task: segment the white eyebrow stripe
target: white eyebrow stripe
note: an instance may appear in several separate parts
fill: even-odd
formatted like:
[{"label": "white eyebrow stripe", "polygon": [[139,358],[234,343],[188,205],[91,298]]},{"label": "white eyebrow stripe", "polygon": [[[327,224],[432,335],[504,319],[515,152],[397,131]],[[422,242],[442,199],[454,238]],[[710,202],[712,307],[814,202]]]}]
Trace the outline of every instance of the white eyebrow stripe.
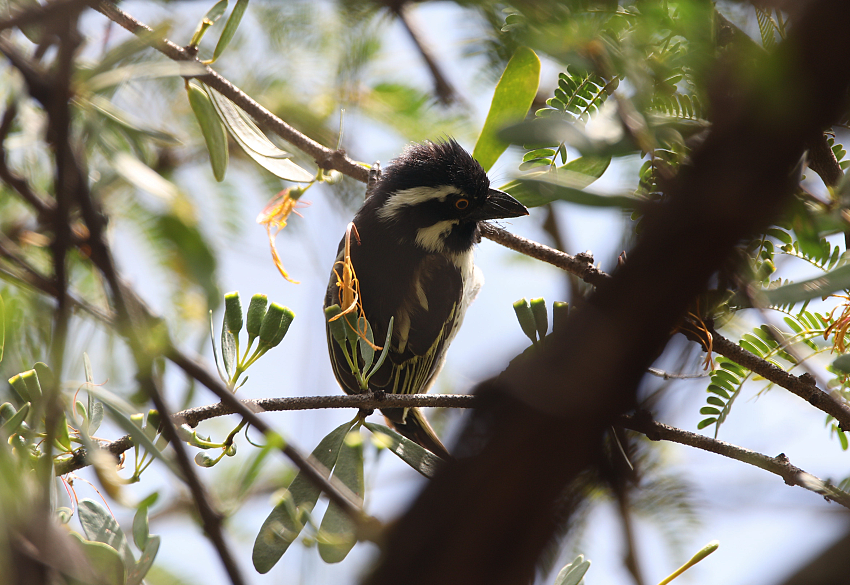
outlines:
[{"label": "white eyebrow stripe", "polygon": [[392,194],[380,209],[378,209],[377,214],[381,220],[390,220],[396,218],[396,212],[401,208],[405,206],[410,206],[425,202],[432,199],[443,201],[450,195],[458,192],[458,187],[450,185],[442,185],[433,187],[423,186],[415,187],[398,191]]}]

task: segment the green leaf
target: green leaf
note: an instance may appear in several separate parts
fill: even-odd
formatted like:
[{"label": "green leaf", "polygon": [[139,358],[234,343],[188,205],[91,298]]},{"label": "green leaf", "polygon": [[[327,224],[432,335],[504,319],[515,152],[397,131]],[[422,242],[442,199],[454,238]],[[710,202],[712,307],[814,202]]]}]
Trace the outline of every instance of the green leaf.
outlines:
[{"label": "green leaf", "polygon": [[217,60],[230,43],[240,23],[248,4],[248,0],[238,0],[226,23],[215,49],[212,61]]},{"label": "green leaf", "polygon": [[[300,518],[293,518],[290,508],[300,512],[311,512],[322,492],[300,471],[295,477],[286,492],[285,498],[272,511],[264,522],[255,540],[252,555],[252,559],[255,569],[260,573],[265,574],[274,566],[290,545],[298,536],[303,526]],[[344,438],[352,426],[352,422],[346,422],[326,435],[312,453],[312,458],[326,468],[329,473],[336,463]]]},{"label": "green leaf", "polygon": [[704,415],[720,415],[721,411],[716,408],[706,406],[708,407],[702,407],[699,412]]},{"label": "green leaf", "polygon": [[150,569],[154,561],[160,545],[160,537],[155,535],[149,537],[143,549],[139,561],[128,570],[126,585],[140,585]]},{"label": "green leaf", "polygon": [[87,560],[98,578],[97,583],[102,583],[106,585],[125,585],[125,580],[126,568],[118,552],[108,545],[100,542],[94,542],[84,539],[77,533],[71,531],[71,536],[77,538],[80,542]]},{"label": "green leaf", "polygon": [[359,337],[359,350],[364,363],[361,369],[364,372],[368,372],[374,360],[375,351],[370,343],[374,343],[374,335],[370,323],[366,320],[366,339]]},{"label": "green leaf", "polygon": [[7,437],[17,432],[29,413],[31,405],[31,402],[26,402],[15,414],[0,427],[0,435]]},{"label": "green leaf", "polygon": [[190,46],[197,46],[201,41],[207,29],[210,27],[219,19],[226,9],[228,5],[228,0],[219,0],[205,15],[203,19],[198,24],[190,42]]},{"label": "green leaf", "polygon": [[134,517],[132,533],[135,544],[140,550],[144,550],[150,536],[149,531],[148,508],[147,506],[140,506]]},{"label": "green leaf", "polygon": [[559,168],[559,176],[564,170],[572,174],[569,175],[575,187],[582,189],[588,186],[601,176],[607,169],[611,161],[611,156],[596,156],[588,155],[573,160]]},{"label": "green leaf", "polygon": [[[584,156],[591,155],[600,157],[617,156],[623,156],[636,153],[640,150],[627,136],[612,142],[593,138],[587,135],[581,128],[579,124],[563,119],[563,115],[556,111],[549,109],[551,114],[545,118],[539,118],[523,121],[505,128],[499,132],[499,138],[512,144],[524,144],[547,145],[566,143],[580,151]],[[537,111],[537,115],[541,116],[541,111]]]},{"label": "green leaf", "polygon": [[835,359],[832,364],[833,368],[846,373],[850,373],[850,354],[842,354]]},{"label": "green leaf", "polygon": [[390,341],[392,338],[392,334],[394,323],[394,317],[391,316],[389,321],[387,333],[385,337],[385,343],[377,361],[371,371],[366,375],[366,381],[368,384],[369,378],[373,375],[380,369],[384,362],[388,353],[390,346]]},{"label": "green leaf", "polygon": [[[342,561],[347,555],[356,543],[355,525],[348,515],[335,504],[331,502],[321,522],[318,547],[321,558],[328,563],[334,563]],[[356,495],[362,499],[364,492],[363,452],[362,441],[352,441],[344,440],[335,466],[333,476],[338,479]],[[359,439],[359,429],[351,432],[357,433]]]},{"label": "green leaf", "polygon": [[815,298],[820,298],[840,290],[850,289],[850,263],[835,269],[819,277],[805,281],[788,284],[780,287],[762,292],[765,304],[772,306],[781,306]]},{"label": "green leaf", "polygon": [[364,426],[377,435],[384,439],[383,443],[391,451],[413,468],[426,477],[433,477],[437,468],[442,462],[440,458],[417,444],[385,426],[372,423],[364,422]]},{"label": "green leaf", "polygon": [[78,509],[78,516],[84,532],[88,540],[107,544],[120,554],[126,568],[130,568],[135,564],[135,560],[120,526],[107,509],[100,504],[90,499],[84,499],[79,502]]},{"label": "green leaf", "polygon": [[63,448],[65,452],[70,452],[73,448],[71,443],[67,420],[65,412],[62,412],[59,417],[59,420],[57,421],[56,434],[55,438],[59,445]]},{"label": "green leaf", "polygon": [[703,420],[698,423],[697,428],[700,430],[705,428],[716,422],[717,420],[716,418],[712,417],[713,418],[708,418]]},{"label": "green leaf", "polygon": [[292,155],[276,147],[245,112],[230,100],[209,87],[205,88],[215,107],[219,117],[233,138],[252,159],[274,175],[284,180],[295,182],[310,182],[314,179],[314,175],[291,161],[287,159]]},{"label": "green leaf", "polygon": [[526,47],[519,47],[509,61],[496,87],[488,115],[473,151],[473,158],[481,164],[485,171],[489,170],[508,146],[507,142],[498,135],[504,125],[524,119],[534,100],[539,84],[540,60],[532,50]]},{"label": "green leaf", "polygon": [[633,210],[641,208],[643,201],[634,197],[626,195],[601,195],[582,190],[585,186],[595,179],[576,173],[566,173],[560,172],[556,175],[545,171],[541,173],[534,173],[512,181],[500,187],[528,207],[533,207],[560,200],[591,207],[616,207],[626,210]]},{"label": "green leaf", "polygon": [[228,163],[228,146],[223,124],[215,107],[204,87],[200,82],[189,80],[186,85],[187,92],[190,104],[201,129],[210,157],[210,161],[215,179],[220,182],[224,179]]},{"label": "green leaf", "polygon": [[235,337],[231,332],[226,329],[222,329],[221,338],[221,348],[223,364],[228,378],[232,377],[235,367],[237,358],[236,353]]}]

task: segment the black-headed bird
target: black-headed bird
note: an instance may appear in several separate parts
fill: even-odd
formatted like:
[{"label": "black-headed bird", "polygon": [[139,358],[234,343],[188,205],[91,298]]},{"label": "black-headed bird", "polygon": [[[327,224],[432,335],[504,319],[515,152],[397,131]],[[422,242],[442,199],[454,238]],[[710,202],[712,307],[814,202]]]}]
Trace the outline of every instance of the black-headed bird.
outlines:
[{"label": "black-headed bird", "polygon": [[[427,392],[442,368],[447,348],[458,331],[466,311],[483,283],[481,271],[474,265],[473,246],[480,241],[479,225],[481,221],[528,215],[528,209],[508,194],[492,188],[484,169],[455,140],[411,145],[389,165],[369,192],[366,201],[353,220],[354,227],[341,242],[325,300],[325,308],[336,304],[346,308],[343,290],[347,284],[353,295],[356,291],[358,310],[369,322],[376,346],[390,345],[384,362],[368,381],[369,391],[410,394]],[[395,430],[446,460],[451,457],[419,408],[388,408],[381,411]],[[338,343],[333,339],[329,324],[327,333],[329,350],[335,376],[345,392],[353,395],[363,391]],[[346,246],[357,283],[344,283]],[[391,316],[395,318],[390,340],[385,339]]]}]

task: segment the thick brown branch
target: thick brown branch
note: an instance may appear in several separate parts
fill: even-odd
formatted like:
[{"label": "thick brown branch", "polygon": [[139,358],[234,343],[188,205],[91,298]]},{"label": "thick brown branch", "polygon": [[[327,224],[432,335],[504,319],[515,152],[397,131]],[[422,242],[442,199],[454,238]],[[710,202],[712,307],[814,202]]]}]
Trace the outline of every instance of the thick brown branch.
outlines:
[{"label": "thick brown branch", "polygon": [[641,412],[636,415],[620,417],[619,423],[625,428],[642,433],[654,441],[665,440],[693,447],[749,464],[782,477],[786,484],[792,486],[799,486],[819,494],[828,500],[833,501],[850,510],[850,494],[843,491],[791,464],[788,458],[783,454],[773,457],[705,436],[666,425],[653,420],[649,413]]}]

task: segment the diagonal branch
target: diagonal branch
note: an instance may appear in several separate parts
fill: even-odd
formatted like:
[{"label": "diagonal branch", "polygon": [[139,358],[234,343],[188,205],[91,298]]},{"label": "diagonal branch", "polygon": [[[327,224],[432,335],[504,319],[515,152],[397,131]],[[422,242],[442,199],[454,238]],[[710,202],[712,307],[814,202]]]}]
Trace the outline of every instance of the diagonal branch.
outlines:
[{"label": "diagonal branch", "polygon": [[786,484],[792,486],[799,486],[819,494],[829,501],[833,501],[850,510],[850,494],[828,483],[791,464],[787,456],[783,454],[772,457],[703,435],[676,428],[654,421],[649,412],[641,411],[636,414],[621,417],[618,422],[626,428],[643,434],[653,441],[665,440],[693,447],[749,464],[782,477]]},{"label": "diagonal branch", "polygon": [[197,59],[194,54],[166,39],[152,39],[152,29],[121,10],[108,0],[89,0],[91,7],[100,12],[130,32],[141,37],[151,46],[173,60],[180,61],[192,61],[205,68],[207,73],[203,75],[194,76],[232,101],[255,119],[260,124],[312,157],[320,168],[327,170],[335,170],[365,183],[368,178],[368,167],[360,164],[347,157],[343,151],[329,149],[300,132],[276,116],[214,70]]}]

